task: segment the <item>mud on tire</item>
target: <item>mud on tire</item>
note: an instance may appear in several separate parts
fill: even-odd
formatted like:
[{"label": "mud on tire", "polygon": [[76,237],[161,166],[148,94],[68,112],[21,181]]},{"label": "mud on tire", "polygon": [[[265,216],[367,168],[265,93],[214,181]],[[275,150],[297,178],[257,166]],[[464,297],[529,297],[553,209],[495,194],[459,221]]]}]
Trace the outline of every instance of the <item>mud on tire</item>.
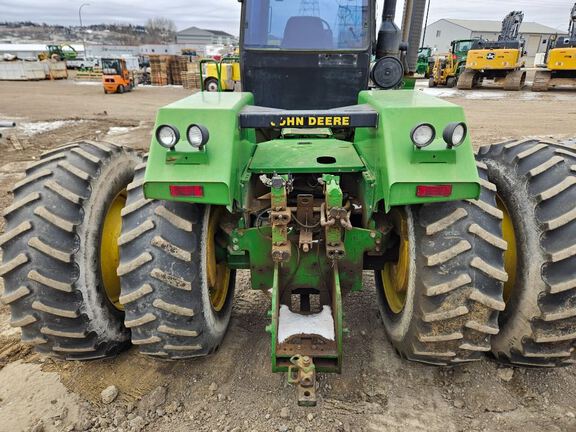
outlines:
[{"label": "mud on tire", "polygon": [[557,366],[575,362],[574,345],[576,341],[576,153],[562,146],[533,140],[524,140],[481,148],[478,157],[487,167],[490,181],[497,185],[499,198],[504,206],[512,224],[517,258],[507,265],[511,278],[509,299],[500,319],[501,333],[492,339],[492,350],[495,356],[502,361],[514,364],[536,366]]},{"label": "mud on tire", "polygon": [[384,326],[390,340],[400,355],[410,360],[437,365],[449,365],[478,360],[490,349],[490,338],[498,332],[498,312],[504,309],[503,294],[503,282],[508,279],[504,269],[503,253],[507,244],[501,237],[502,212],[497,209],[493,185],[486,180],[486,171],[480,167],[482,182],[482,192],[480,200],[414,206],[406,209],[408,219],[410,243],[410,260],[412,264],[404,308],[399,314],[392,311],[384,293],[383,284],[380,272],[375,273],[379,304]]},{"label": "mud on tire", "polygon": [[132,343],[138,345],[141,353],[165,359],[181,359],[209,355],[217,350],[225,334],[230,320],[235,276],[232,271],[227,297],[220,311],[216,312],[212,307],[208,290],[205,264],[207,220],[211,207],[187,203],[150,200],[144,198],[142,185],[144,177],[145,163],[137,168],[134,181],[129,187],[127,206],[123,211],[123,234],[120,239],[121,261],[118,271],[122,281],[122,295],[120,299],[126,310],[125,325],[132,330]]},{"label": "mud on tire", "polygon": [[11,308],[11,325],[22,329],[22,341],[36,346],[37,351],[62,358],[77,360],[99,358],[114,354],[129,345],[129,333],[123,324],[123,313],[114,307],[105,292],[99,266],[101,229],[110,204],[133,178],[133,169],[140,160],[133,152],[111,144],[86,141],[59,148],[44,154],[39,161],[28,167],[25,178],[13,187],[14,203],[2,212],[6,220],[5,234],[0,235],[0,245],[3,251],[0,274],[4,279],[5,292],[0,300]]}]

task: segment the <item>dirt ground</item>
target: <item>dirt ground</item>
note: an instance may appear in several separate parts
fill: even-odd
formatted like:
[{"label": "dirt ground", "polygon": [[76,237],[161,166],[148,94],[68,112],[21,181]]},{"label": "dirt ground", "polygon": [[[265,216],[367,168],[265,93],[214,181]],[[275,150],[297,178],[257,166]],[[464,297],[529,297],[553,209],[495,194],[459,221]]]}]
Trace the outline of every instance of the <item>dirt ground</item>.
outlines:
[{"label": "dirt ground", "polygon": [[[142,357],[133,349],[112,360],[63,363],[43,358],[19,342],[19,330],[9,327],[9,308],[0,305],[0,432],[95,430],[122,431],[361,431],[576,431],[576,368],[545,370],[500,367],[490,360],[453,369],[429,367],[400,360],[387,340],[378,316],[372,276],[365,274],[365,292],[348,295],[344,300],[346,334],[343,375],[320,375],[317,408],[299,408],[295,402],[295,394],[283,375],[270,373],[269,337],[265,330],[269,300],[265,294],[249,290],[247,273],[238,275],[237,291],[230,330],[219,352],[206,359],[166,363]],[[10,188],[21,177],[26,164],[47,149],[78,139],[102,139],[146,150],[157,108],[190,94],[181,88],[140,88],[130,94],[105,96],[98,85],[82,85],[69,81],[25,83],[0,82],[0,119],[15,119],[19,128],[1,131],[10,138],[0,141],[0,211],[11,203]],[[435,89],[427,91],[464,107],[475,144],[482,145],[509,138],[532,136],[576,137],[576,93],[558,92],[544,94],[520,93],[486,90],[463,93],[456,90]],[[113,403],[104,406],[100,392],[112,384],[120,391]]]}]

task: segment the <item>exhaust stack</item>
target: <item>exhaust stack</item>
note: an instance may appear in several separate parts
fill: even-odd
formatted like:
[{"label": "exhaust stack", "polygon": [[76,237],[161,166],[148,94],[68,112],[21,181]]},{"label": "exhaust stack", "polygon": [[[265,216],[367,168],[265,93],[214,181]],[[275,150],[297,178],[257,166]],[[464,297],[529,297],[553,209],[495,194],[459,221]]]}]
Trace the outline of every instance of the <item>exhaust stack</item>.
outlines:
[{"label": "exhaust stack", "polygon": [[384,3],[382,17],[382,22],[378,34],[376,50],[376,58],[378,59],[389,56],[399,57],[401,37],[401,31],[394,21],[396,13],[397,0],[385,0]]},{"label": "exhaust stack", "polygon": [[418,51],[420,47],[423,29],[426,7],[427,0],[406,0],[403,21],[403,41],[408,43],[408,50],[406,56],[408,71],[412,75],[416,70],[417,61],[418,55]]}]

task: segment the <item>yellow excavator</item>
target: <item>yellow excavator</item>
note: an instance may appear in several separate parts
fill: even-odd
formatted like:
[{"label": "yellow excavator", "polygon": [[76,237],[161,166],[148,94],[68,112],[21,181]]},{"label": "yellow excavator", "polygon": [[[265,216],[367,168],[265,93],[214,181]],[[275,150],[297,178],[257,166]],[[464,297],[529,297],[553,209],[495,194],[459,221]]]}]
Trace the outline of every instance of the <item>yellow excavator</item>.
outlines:
[{"label": "yellow excavator", "polygon": [[513,11],[506,16],[502,23],[502,30],[497,41],[490,41],[483,39],[479,39],[468,53],[465,71],[460,76],[457,85],[459,89],[466,90],[480,87],[485,80],[492,80],[506,90],[521,90],[525,83],[527,73],[521,69],[525,66],[525,42],[520,36],[519,30],[524,18],[523,12]]},{"label": "yellow excavator", "polygon": [[551,88],[560,87],[576,87],[576,2],[571,10],[571,18],[569,28],[569,35],[565,37],[557,37],[550,40],[547,50],[545,59],[546,69],[537,71],[535,77],[532,89],[534,91],[547,91]]}]

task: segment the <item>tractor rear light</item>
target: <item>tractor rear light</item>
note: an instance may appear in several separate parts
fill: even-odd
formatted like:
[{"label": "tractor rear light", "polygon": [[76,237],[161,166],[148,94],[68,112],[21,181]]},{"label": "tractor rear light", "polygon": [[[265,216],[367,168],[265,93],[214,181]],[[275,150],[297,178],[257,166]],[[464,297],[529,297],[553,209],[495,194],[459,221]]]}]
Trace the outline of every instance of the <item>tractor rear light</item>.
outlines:
[{"label": "tractor rear light", "polygon": [[417,126],[410,132],[410,137],[414,145],[418,148],[423,148],[429,145],[433,142],[436,137],[436,131],[434,127],[430,124],[425,123]]},{"label": "tractor rear light", "polygon": [[180,139],[180,134],[177,128],[173,126],[169,125],[162,125],[157,128],[156,133],[156,139],[160,145],[168,149],[172,150]]},{"label": "tractor rear light", "polygon": [[199,185],[169,185],[171,196],[176,197],[191,197],[200,198],[204,197],[204,190],[203,186]]},{"label": "tractor rear light", "polygon": [[447,144],[449,149],[460,146],[465,140],[467,136],[467,125],[462,122],[455,122],[447,125],[443,133],[443,139]]},{"label": "tractor rear light", "polygon": [[209,131],[205,126],[193,124],[188,128],[187,133],[187,138],[191,146],[200,150],[206,145],[210,137]]},{"label": "tractor rear light", "polygon": [[421,198],[438,197],[449,197],[452,195],[453,185],[418,185],[416,192],[417,197]]}]

